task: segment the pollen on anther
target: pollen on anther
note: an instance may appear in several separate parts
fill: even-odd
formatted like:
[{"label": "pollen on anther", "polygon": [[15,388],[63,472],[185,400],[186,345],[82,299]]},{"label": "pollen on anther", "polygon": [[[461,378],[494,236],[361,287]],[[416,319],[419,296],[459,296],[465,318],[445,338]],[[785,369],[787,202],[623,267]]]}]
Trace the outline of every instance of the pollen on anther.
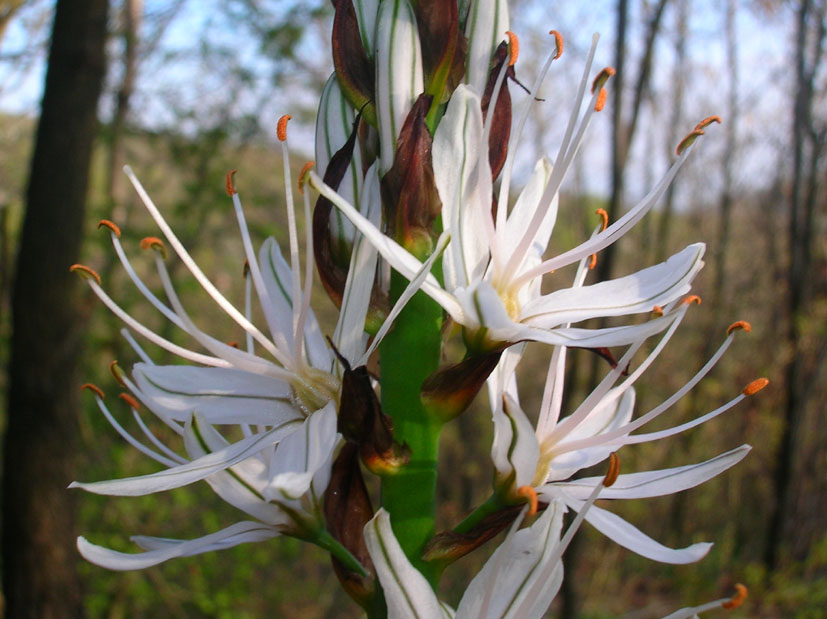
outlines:
[{"label": "pollen on anther", "polygon": [[509,51],[510,55],[509,59],[508,66],[514,66],[517,61],[519,53],[519,43],[517,35],[511,31],[506,31],[509,41]]},{"label": "pollen on anther", "polygon": [[594,253],[590,256],[589,262],[588,269],[592,270],[596,267],[597,263],[597,255],[598,254]]},{"label": "pollen on anther", "polygon": [[693,303],[699,305],[703,302],[700,296],[696,295],[689,295],[682,301],[683,303],[688,305]]},{"label": "pollen on anther", "polygon": [[595,209],[595,213],[600,217],[602,221],[601,226],[601,231],[604,231],[608,226],[609,222],[609,218],[608,214],[606,210],[602,208]]},{"label": "pollen on anther", "polygon": [[556,55],[554,57],[555,60],[559,58],[562,55],[564,47],[564,43],[562,35],[556,30],[552,30],[548,33],[555,38],[556,51]]},{"label": "pollen on anther", "polygon": [[765,388],[769,383],[769,379],[761,377],[755,380],[750,383],[741,391],[744,396],[751,396],[755,394]]},{"label": "pollen on anther", "polygon": [[118,383],[125,387],[126,385],[123,377],[125,373],[119,365],[117,360],[113,360],[109,365],[110,372]]},{"label": "pollen on anther", "polygon": [[105,227],[110,229],[114,233],[117,238],[121,238],[121,231],[119,227],[111,221],[106,219],[103,219],[98,222],[97,228]]},{"label": "pollen on anther", "polygon": [[702,120],[695,126],[694,130],[701,130],[705,128],[714,122],[719,124],[723,123],[719,115],[712,115]]},{"label": "pollen on anther", "polygon": [[140,242],[140,248],[143,250],[153,249],[160,252],[164,259],[167,255],[166,248],[163,242],[157,237],[150,236],[143,238]]},{"label": "pollen on anther", "polygon": [[528,516],[532,516],[537,513],[538,507],[538,500],[536,492],[531,486],[522,486],[517,489],[516,494],[525,499],[529,506]]},{"label": "pollen on anther", "polygon": [[88,278],[94,279],[98,285],[102,284],[100,276],[92,269],[90,267],[80,264],[74,264],[69,268],[70,272],[76,272],[82,276]]},{"label": "pollen on anther", "polygon": [[740,583],[736,583],[734,586],[736,592],[730,600],[722,603],[722,608],[729,610],[735,609],[741,606],[747,597],[748,593],[748,590],[746,586]]},{"label": "pollen on anther", "polygon": [[746,321],[741,320],[733,323],[728,327],[727,331],[727,335],[730,335],[733,331],[738,330],[743,330],[748,333],[751,332],[752,327],[751,327],[750,323]]},{"label": "pollen on anther", "polygon": [[226,178],[226,194],[230,197],[237,193],[234,184],[234,176],[238,171],[234,169],[227,173]]},{"label": "pollen on anther", "polygon": [[612,77],[616,72],[615,68],[609,67],[605,67],[595,78],[592,85],[591,91],[592,95],[596,91],[602,88],[611,76]]},{"label": "pollen on anther", "polygon": [[594,109],[597,113],[604,109],[607,98],[607,91],[604,87],[600,89]]},{"label": "pollen on anther", "polygon": [[620,472],[620,459],[616,452],[611,452],[609,458],[609,468],[603,480],[602,485],[605,487],[611,487],[616,481]]},{"label": "pollen on anther", "polygon": [[227,342],[227,345],[233,348],[238,349],[240,348],[239,343],[236,341],[231,341]]},{"label": "pollen on anther", "polygon": [[130,394],[124,393],[120,393],[118,397],[124,401],[132,408],[136,410],[140,410],[140,405]]},{"label": "pollen on anther", "polygon": [[664,312],[663,308],[659,305],[655,305],[653,308],[652,313],[657,317],[663,316]]},{"label": "pollen on anther", "polygon": [[688,148],[699,136],[704,135],[704,131],[701,129],[695,129],[687,135],[678,145],[676,149],[676,153],[679,157],[687,147]]},{"label": "pollen on anther", "polygon": [[287,125],[288,121],[292,118],[290,114],[286,114],[279,118],[277,125],[277,136],[278,140],[282,142],[286,141],[287,137]]},{"label": "pollen on anther", "polygon": [[85,383],[81,385],[81,390],[89,390],[93,392],[97,396],[103,400],[105,396],[104,393],[100,388],[95,385],[91,383]]}]

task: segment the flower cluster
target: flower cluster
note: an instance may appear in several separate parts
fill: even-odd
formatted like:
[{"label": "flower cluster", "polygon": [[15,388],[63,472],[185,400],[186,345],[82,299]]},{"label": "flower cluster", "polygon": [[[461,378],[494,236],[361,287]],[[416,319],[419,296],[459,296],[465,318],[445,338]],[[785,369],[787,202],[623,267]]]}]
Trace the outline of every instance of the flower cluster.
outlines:
[{"label": "flower cluster", "polygon": [[[590,238],[559,255],[546,255],[558,212],[560,188],[594,114],[604,108],[611,67],[592,73],[595,37],[557,155],[538,161],[524,188],[511,200],[516,148],[547,72],[563,51],[563,36],[552,30],[553,49],[515,113],[508,85],[517,83],[518,39],[509,29],[505,0],[337,0],[332,40],[335,70],[322,93],[316,127],[316,172],[308,164],[297,177],[307,233],[302,265],[285,115],[276,130],[283,154],[289,240],[287,259],[272,237],[255,252],[232,173],[226,178],[246,256],[246,294],[241,310],[229,301],[196,264],[130,169],[125,170],[164,238],[144,238],[140,248],[151,251],[166,301],[148,287],[128,257],[115,222],[102,221],[126,273],[150,305],[190,338],[191,348],[178,345],[146,327],[109,297],[92,268],[74,265],[101,301],[127,325],[122,333],[141,360],[128,371],[111,366],[144,439],[132,437],[112,415],[99,388],[86,384],[116,432],[163,467],[158,473],[126,479],[71,484],[94,493],[139,496],[205,480],[220,497],[252,518],[193,540],[133,536],[142,553],[121,553],[78,539],[82,556],[109,569],[138,569],[176,558],[288,534],[328,550],[343,588],[373,617],[540,617],[563,582],[562,555],[583,519],[624,547],[655,561],[684,564],[704,557],[709,543],[672,550],[594,502],[659,496],[694,487],[738,463],[751,448],[746,444],[704,462],[663,470],[620,474],[617,452],[622,446],[669,437],[721,414],[767,384],[760,378],[718,409],[669,429],[637,434],[638,429],[665,412],[709,372],[747,323],[734,322],[718,350],[687,384],[653,410],[635,414],[635,383],[664,349],[697,297],[687,295],[703,264],[704,244],[691,244],[662,263],[619,278],[586,285],[598,252],[622,237],[656,204],[715,116],[700,122],[678,146],[676,162],[648,194],[614,223],[604,213]],[[436,465],[440,432],[486,386],[495,434],[491,452],[494,473],[491,497],[450,530],[434,534]],[[245,347],[229,345],[198,328],[179,298],[166,267],[167,245],[221,310],[246,332]],[[604,378],[574,410],[562,411],[566,354],[571,347],[592,349],[610,362]],[[505,531],[505,538],[469,586],[455,612],[433,592],[449,564]],[[529,341],[553,348],[536,425],[520,406],[516,372]],[[340,309],[333,335],[326,338],[309,305],[315,266],[324,289]],[[178,451],[153,434],[140,416],[141,403],[181,439]],[[180,357],[185,364],[156,365],[133,335]],[[381,480],[383,506],[374,510],[364,480],[365,471]],[[746,592],[739,589],[735,598],[677,612],[676,617],[740,603]],[[633,317],[614,327],[587,328],[579,324],[592,318]],[[606,476],[577,478],[577,472],[609,459]],[[458,363],[445,364],[443,352],[448,344],[466,349]],[[575,264],[574,280],[563,283],[556,271]],[[252,322],[254,296],[265,325]],[[541,284],[553,276],[556,291],[544,294]],[[645,345],[652,348],[632,369],[631,362]],[[367,371],[368,360],[378,358],[378,376]],[[578,514],[563,532],[567,509]]]}]

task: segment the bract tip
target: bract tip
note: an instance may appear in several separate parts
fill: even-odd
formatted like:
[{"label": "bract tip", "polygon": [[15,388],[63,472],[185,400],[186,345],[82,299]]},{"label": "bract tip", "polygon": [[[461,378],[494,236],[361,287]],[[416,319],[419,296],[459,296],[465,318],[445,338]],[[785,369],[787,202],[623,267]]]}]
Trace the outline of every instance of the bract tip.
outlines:
[{"label": "bract tip", "polygon": [[74,264],[69,268],[70,272],[74,272],[87,279],[94,279],[98,285],[102,284],[100,276],[94,270],[87,266],[80,264]]},{"label": "bract tip", "polygon": [[119,227],[111,221],[106,219],[103,219],[98,222],[97,228],[105,227],[110,229],[110,230],[117,238],[121,238],[121,231]]}]

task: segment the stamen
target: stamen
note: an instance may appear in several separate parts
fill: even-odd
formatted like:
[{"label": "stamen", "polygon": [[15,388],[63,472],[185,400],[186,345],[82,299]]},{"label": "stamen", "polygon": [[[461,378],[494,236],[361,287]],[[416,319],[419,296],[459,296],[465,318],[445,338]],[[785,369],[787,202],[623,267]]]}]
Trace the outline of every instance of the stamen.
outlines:
[{"label": "stamen", "polygon": [[125,373],[119,365],[117,360],[113,360],[109,365],[110,372],[118,383],[122,386],[126,387],[126,382],[125,384],[124,377]]},{"label": "stamen", "polygon": [[741,320],[735,322],[727,328],[727,333],[729,336],[733,331],[738,330],[743,330],[747,333],[751,332],[752,327],[750,323],[746,321]]},{"label": "stamen", "polygon": [[116,237],[120,238],[121,234],[121,231],[119,227],[111,221],[106,219],[103,219],[98,222],[97,228],[106,227],[110,229],[114,233]]},{"label": "stamen", "polygon": [[98,397],[102,399],[105,397],[104,392],[100,388],[95,385],[91,383],[83,383],[80,388],[82,390],[89,390],[93,392]]},{"label": "stamen", "polygon": [[101,283],[101,278],[94,270],[87,266],[80,264],[75,264],[69,267],[70,272],[76,272],[80,275],[86,279],[92,279],[97,282],[100,287]]},{"label": "stamen", "polygon": [[736,609],[742,605],[748,595],[748,590],[746,586],[740,583],[736,583],[734,586],[736,592],[730,600],[721,604],[721,607],[728,610]]},{"label": "stamen", "polygon": [[598,112],[602,111],[605,105],[607,98],[607,91],[605,88],[601,88],[599,91],[596,103],[594,109],[597,113]]},{"label": "stamen", "polygon": [[613,485],[616,481],[620,472],[620,460],[616,452],[612,452],[609,457],[609,468],[602,482],[602,485],[607,488]]},{"label": "stamen", "polygon": [[694,129],[697,130],[701,130],[705,128],[714,122],[719,124],[723,123],[720,117],[721,116],[713,115],[704,119],[697,124]]},{"label": "stamen", "polygon": [[553,59],[554,60],[558,59],[562,55],[564,47],[564,43],[562,35],[558,31],[554,30],[550,30],[549,33],[551,35],[555,38],[555,43],[557,52]]},{"label": "stamen", "polygon": [[226,178],[226,194],[230,197],[237,193],[234,184],[234,176],[238,170],[234,169],[227,173]]},{"label": "stamen", "polygon": [[600,232],[604,231],[608,226],[609,222],[609,218],[608,214],[606,210],[602,208],[598,208],[595,212],[601,218],[602,222]]},{"label": "stamen", "polygon": [[527,516],[532,516],[536,514],[538,509],[538,500],[536,491],[530,486],[525,485],[520,487],[516,491],[516,495],[519,497],[524,498],[529,506]]},{"label": "stamen", "polygon": [[697,295],[690,295],[683,299],[682,303],[688,305],[693,303],[699,305],[702,303],[701,297]]},{"label": "stamen", "polygon": [[762,377],[751,382],[742,390],[742,394],[746,396],[751,396],[755,394],[766,387],[769,383],[768,379]]},{"label": "stamen", "polygon": [[687,135],[679,144],[676,149],[676,153],[679,157],[689,146],[691,146],[697,138],[705,133],[702,129],[695,129]]},{"label": "stamen", "polygon": [[508,36],[509,42],[508,46],[510,55],[509,59],[508,66],[514,66],[517,61],[519,53],[519,43],[517,35],[511,31],[506,31],[506,35]]},{"label": "stamen", "polygon": [[662,307],[658,305],[655,305],[652,311],[652,312],[655,317],[659,317],[663,315],[664,311]]},{"label": "stamen", "polygon": [[152,249],[160,253],[163,258],[167,259],[167,251],[165,245],[162,240],[157,237],[150,236],[148,237],[144,237],[140,242],[140,249],[145,250]]},{"label": "stamen", "polygon": [[118,397],[128,404],[132,408],[136,410],[140,410],[140,405],[132,396],[127,393],[120,393]]},{"label": "stamen", "polygon": [[309,170],[315,166],[315,161],[308,161],[302,168],[298,176],[298,191],[302,196],[304,192],[304,186],[306,182],[306,176]]},{"label": "stamen", "polygon": [[614,76],[616,73],[615,69],[611,67],[605,67],[595,78],[592,84],[591,93],[593,94],[604,86],[610,77]]},{"label": "stamen", "polygon": [[592,270],[596,267],[597,263],[597,254],[595,253],[591,255],[589,261],[588,270]]},{"label": "stamen", "polygon": [[284,142],[287,138],[287,133],[286,133],[288,121],[292,118],[290,114],[286,114],[279,118],[277,125],[277,137],[279,141]]}]

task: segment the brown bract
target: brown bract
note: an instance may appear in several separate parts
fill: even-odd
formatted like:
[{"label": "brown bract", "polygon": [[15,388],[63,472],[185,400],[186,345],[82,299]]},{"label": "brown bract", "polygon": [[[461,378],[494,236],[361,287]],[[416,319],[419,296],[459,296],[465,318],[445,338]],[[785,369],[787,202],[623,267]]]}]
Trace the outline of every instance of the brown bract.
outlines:
[{"label": "brown bract", "polygon": [[436,0],[415,0],[412,4],[416,18],[422,53],[425,84],[425,92],[437,98],[439,103],[446,102],[455,88],[461,81],[465,72],[465,62],[467,50],[467,41],[459,27],[458,7],[456,1]]},{"label": "brown bract", "polygon": [[464,412],[476,396],[499,361],[502,353],[502,349],[471,356],[456,364],[441,367],[423,382],[421,396],[423,403],[428,411],[446,421],[454,418]]}]

